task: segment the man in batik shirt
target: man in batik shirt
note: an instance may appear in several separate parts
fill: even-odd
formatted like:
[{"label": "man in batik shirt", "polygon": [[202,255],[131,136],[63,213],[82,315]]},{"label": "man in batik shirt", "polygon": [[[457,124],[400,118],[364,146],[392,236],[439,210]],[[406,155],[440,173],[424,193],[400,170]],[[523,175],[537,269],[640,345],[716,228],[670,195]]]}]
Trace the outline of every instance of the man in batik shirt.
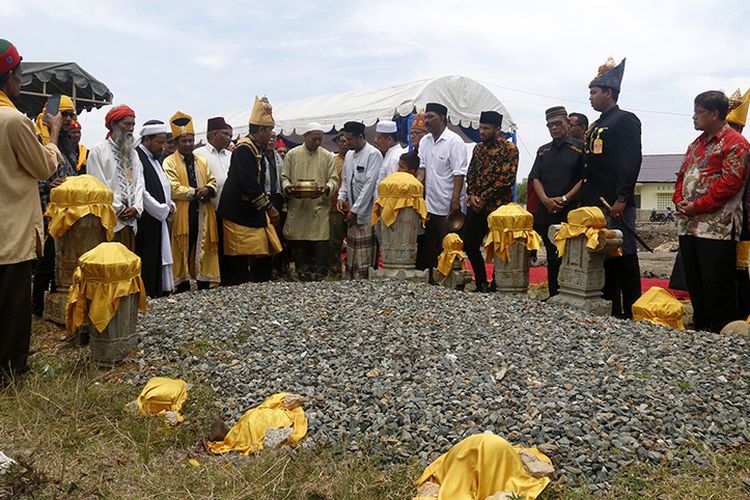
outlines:
[{"label": "man in batik shirt", "polygon": [[502,115],[494,111],[485,111],[480,114],[480,132],[481,142],[475,146],[467,173],[467,199],[468,209],[463,230],[464,248],[475,274],[476,291],[483,292],[488,290],[487,277],[481,250],[482,243],[488,231],[487,216],[500,206],[513,201],[513,188],[515,184],[519,157],[517,149],[515,145],[499,136],[498,132],[502,123]]},{"label": "man in batik shirt", "polygon": [[721,91],[707,91],[695,97],[693,120],[695,128],[704,132],[690,144],[677,177],[673,200],[677,209],[679,242],[685,276],[693,308],[694,329],[718,332],[728,323],[737,318],[736,242],[739,238],[742,220],[742,199],[747,178],[750,147],[746,139],[728,125],[726,120],[729,104],[727,97]]}]

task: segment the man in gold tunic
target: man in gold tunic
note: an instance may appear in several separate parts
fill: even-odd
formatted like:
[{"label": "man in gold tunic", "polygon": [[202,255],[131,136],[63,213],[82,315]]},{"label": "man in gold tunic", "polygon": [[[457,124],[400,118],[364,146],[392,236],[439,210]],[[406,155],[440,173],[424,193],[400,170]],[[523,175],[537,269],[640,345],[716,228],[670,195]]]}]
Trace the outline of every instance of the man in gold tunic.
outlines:
[{"label": "man in gold tunic", "polygon": [[235,285],[251,281],[270,281],[272,273],[272,256],[281,252],[282,248],[275,226],[280,224],[280,214],[271,202],[270,194],[266,189],[266,179],[267,161],[265,154],[275,124],[272,114],[272,106],[265,97],[261,99],[256,98],[249,122],[249,135],[239,140],[231,158],[228,176],[223,189],[218,212],[223,221],[224,241],[224,251],[228,276],[223,277],[227,285]]},{"label": "man in gold tunic", "polygon": [[171,240],[174,265],[174,280],[176,293],[190,291],[190,277],[196,279],[199,290],[217,286],[220,281],[218,258],[218,231],[215,212],[210,200],[217,195],[217,181],[211,173],[206,159],[193,154],[194,142],[194,132],[192,120],[190,116],[178,111],[170,120],[170,128],[178,149],[164,160],[163,167],[170,184],[172,198],[176,206],[171,228]]}]

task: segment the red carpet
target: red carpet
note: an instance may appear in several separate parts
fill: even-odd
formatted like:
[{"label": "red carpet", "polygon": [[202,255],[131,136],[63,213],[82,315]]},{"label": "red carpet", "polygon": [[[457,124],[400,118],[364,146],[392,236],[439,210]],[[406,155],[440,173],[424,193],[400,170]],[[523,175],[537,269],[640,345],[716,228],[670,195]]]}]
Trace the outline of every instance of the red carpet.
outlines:
[{"label": "red carpet", "polygon": [[[657,286],[667,290],[676,298],[680,300],[689,300],[689,294],[685,291],[669,289],[669,280],[652,278],[641,278],[641,288],[643,293],[653,286]],[[547,271],[546,267],[531,267],[529,270],[529,280],[531,284],[542,284],[547,282]],[[491,277],[494,271],[494,264],[485,264],[487,276]],[[466,262],[468,269],[471,269],[471,265],[467,258]]]}]

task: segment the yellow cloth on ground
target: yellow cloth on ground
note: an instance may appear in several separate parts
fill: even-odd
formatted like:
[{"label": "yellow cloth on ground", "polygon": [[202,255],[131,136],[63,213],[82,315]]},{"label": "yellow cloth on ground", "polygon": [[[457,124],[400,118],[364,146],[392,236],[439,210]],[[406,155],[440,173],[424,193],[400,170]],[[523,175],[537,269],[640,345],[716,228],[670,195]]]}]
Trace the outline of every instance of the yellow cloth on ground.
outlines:
[{"label": "yellow cloth on ground", "polygon": [[274,226],[270,222],[268,215],[266,215],[267,226],[263,227],[250,227],[241,225],[227,220],[223,220],[224,244],[224,253],[228,256],[240,256],[249,255],[262,257],[275,255],[281,252],[283,248]]},{"label": "yellow cloth on ground", "polygon": [[80,256],[73,278],[73,283],[69,290],[66,309],[67,314],[66,323],[69,332],[74,332],[82,325],[87,317],[98,332],[102,332],[116,314],[120,298],[134,294],[140,294],[139,306],[142,311],[146,309],[146,294],[141,275],[141,259],[120,243],[109,242],[101,244]]},{"label": "yellow cloth on ground", "polygon": [[520,451],[528,452],[546,463],[552,463],[548,457],[535,448],[525,448],[512,445],[502,438],[493,434],[477,434],[464,439],[430,464],[416,482],[417,486],[429,481],[440,484],[439,500],[482,500],[498,492],[508,492],[520,495],[525,499],[535,499],[551,481],[546,477],[536,478],[528,474],[519,456]]},{"label": "yellow cloth on ground", "polygon": [[412,208],[417,212],[424,223],[427,218],[427,209],[424,197],[424,186],[417,180],[415,176],[404,172],[396,172],[386,177],[378,186],[378,197],[373,207],[371,224],[375,225],[380,217],[389,228],[396,221],[399,210],[403,208]]},{"label": "yellow cloth on ground", "polygon": [[526,241],[526,247],[529,251],[540,250],[541,236],[533,230],[533,215],[520,205],[515,203],[509,203],[498,208],[488,215],[488,233],[485,243],[486,262],[491,262],[496,254],[504,263],[509,261],[508,249],[513,242],[523,239]]},{"label": "yellow cloth on ground", "polygon": [[449,275],[453,266],[455,259],[459,259],[463,263],[466,258],[463,248],[464,244],[461,238],[455,233],[448,233],[443,239],[442,244],[443,250],[438,258],[438,270],[442,275],[447,276]]},{"label": "yellow cloth on ground", "polygon": [[44,216],[50,219],[48,229],[51,236],[55,239],[59,239],[79,219],[90,214],[94,215],[100,219],[102,226],[106,229],[108,241],[114,237],[113,229],[116,224],[116,216],[113,206],[113,192],[97,178],[91,175],[79,175],[81,176],[70,177],[62,184],[50,191],[50,202]]},{"label": "yellow cloth on ground", "polygon": [[750,258],[750,241],[739,241],[736,245],[736,268],[739,270],[744,270],[748,269],[748,262]]},{"label": "yellow cloth on ground", "polygon": [[606,220],[604,214],[600,208],[596,207],[582,207],[571,211],[568,215],[567,222],[561,222],[561,229],[555,234],[554,241],[560,258],[565,254],[567,240],[583,235],[587,237],[587,248],[594,250],[600,245],[601,230],[606,228]]},{"label": "yellow cloth on ground", "polygon": [[[46,114],[46,102],[41,113],[36,117],[35,124],[36,131],[44,145],[48,144],[50,139],[49,127],[44,122],[44,118]],[[75,108],[72,99],[64,95],[60,95],[59,111],[60,113],[65,112],[75,112]]]},{"label": "yellow cloth on ground", "polygon": [[169,411],[177,413],[177,421],[180,422],[184,421],[184,417],[179,413],[187,397],[187,385],[185,381],[178,379],[174,379],[163,377],[153,377],[146,384],[137,399],[138,410],[141,415],[158,415],[163,414]]},{"label": "yellow cloth on ground", "polygon": [[288,409],[284,407],[284,399],[290,393],[276,393],[260,405],[247,411],[237,422],[222,441],[210,442],[207,445],[210,451],[216,454],[237,451],[244,455],[248,455],[263,449],[263,440],[268,429],[292,427],[293,433],[288,437],[287,444],[294,445],[299,443],[307,433],[307,420],[302,407]]},{"label": "yellow cloth on ground", "polygon": [[670,292],[662,288],[654,286],[650,288],[632,305],[632,310],[633,320],[642,320],[649,321],[653,323],[677,329],[684,330],[683,317],[683,306]]}]

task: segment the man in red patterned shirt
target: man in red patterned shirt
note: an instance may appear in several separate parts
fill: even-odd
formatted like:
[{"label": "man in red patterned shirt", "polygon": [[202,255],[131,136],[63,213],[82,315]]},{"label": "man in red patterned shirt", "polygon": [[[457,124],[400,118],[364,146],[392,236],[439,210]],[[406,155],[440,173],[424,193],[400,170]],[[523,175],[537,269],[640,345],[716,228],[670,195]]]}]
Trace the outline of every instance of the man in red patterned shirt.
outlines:
[{"label": "man in red patterned shirt", "polygon": [[737,319],[736,242],[740,236],[742,220],[742,199],[747,177],[750,158],[750,145],[747,140],[729,126],[726,120],[729,103],[725,93],[718,91],[706,91],[695,97],[693,120],[695,128],[704,132],[689,146],[678,175],[673,200],[677,209],[679,242],[687,284],[694,312],[693,317],[695,330],[720,331],[727,323]]}]

